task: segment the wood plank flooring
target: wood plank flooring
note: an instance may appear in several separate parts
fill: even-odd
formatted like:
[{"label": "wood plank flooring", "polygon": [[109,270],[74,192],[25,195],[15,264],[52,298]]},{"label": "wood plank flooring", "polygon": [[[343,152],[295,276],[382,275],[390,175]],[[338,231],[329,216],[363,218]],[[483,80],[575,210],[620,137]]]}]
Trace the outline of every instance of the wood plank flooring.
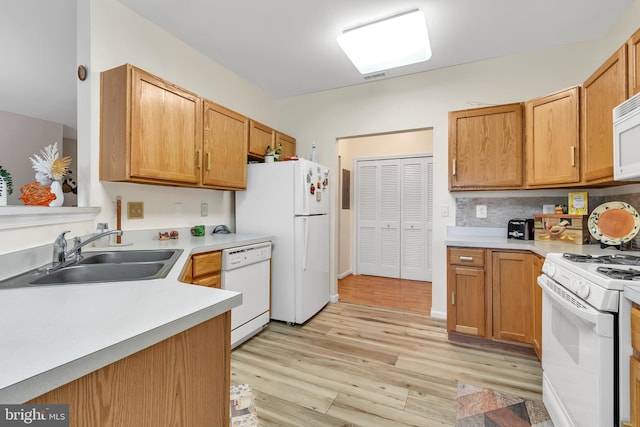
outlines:
[{"label": "wood plank flooring", "polygon": [[292,327],[272,320],[268,328],[232,352],[232,384],[247,383],[253,387],[260,426],[271,426],[451,426],[455,424],[457,381],[500,390],[531,399],[541,399],[541,366],[534,357],[502,353],[455,345],[447,342],[445,320],[431,318],[420,313],[339,302],[328,305],[305,325]]},{"label": "wood plank flooring", "polygon": [[430,314],[432,302],[432,286],[431,282],[407,280],[364,275],[350,275],[338,281],[338,292],[340,301],[406,310]]}]

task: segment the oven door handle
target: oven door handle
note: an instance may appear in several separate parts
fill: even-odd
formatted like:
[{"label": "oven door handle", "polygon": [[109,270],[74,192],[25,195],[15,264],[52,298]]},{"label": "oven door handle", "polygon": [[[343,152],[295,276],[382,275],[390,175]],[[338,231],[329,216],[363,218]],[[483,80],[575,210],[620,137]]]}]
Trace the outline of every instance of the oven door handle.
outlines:
[{"label": "oven door handle", "polygon": [[563,290],[566,294],[571,296],[573,300],[577,301],[581,300],[569,291],[556,284],[553,280],[544,275],[537,277],[537,282],[545,294],[549,296],[553,301],[575,317],[592,326],[594,331],[600,336],[609,337],[613,337],[613,316],[609,313],[603,313],[584,303],[579,308],[556,293],[552,287],[557,287]]}]

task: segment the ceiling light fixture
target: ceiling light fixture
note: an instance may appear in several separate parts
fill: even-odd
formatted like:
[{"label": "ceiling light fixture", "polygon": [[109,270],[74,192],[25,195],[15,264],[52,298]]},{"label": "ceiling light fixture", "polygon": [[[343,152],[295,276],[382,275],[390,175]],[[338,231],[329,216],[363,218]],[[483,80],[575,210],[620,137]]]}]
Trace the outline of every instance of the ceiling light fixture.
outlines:
[{"label": "ceiling light fixture", "polygon": [[424,13],[416,9],[346,30],[338,36],[337,41],[339,45],[361,74],[366,74],[425,61],[431,57],[431,50]]}]

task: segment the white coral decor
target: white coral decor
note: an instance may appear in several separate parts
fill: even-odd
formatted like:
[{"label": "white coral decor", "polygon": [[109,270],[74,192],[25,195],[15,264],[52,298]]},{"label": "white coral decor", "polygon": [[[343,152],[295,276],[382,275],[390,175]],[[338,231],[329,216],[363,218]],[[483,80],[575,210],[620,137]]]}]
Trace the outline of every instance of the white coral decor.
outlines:
[{"label": "white coral decor", "polygon": [[36,154],[30,158],[33,168],[36,172],[35,178],[41,185],[46,186],[51,185],[52,192],[57,196],[56,200],[52,201],[50,206],[58,206],[62,205],[63,199],[63,193],[61,189],[60,182],[68,172],[68,167],[71,161],[70,157],[59,158],[59,154],[57,142],[44,147],[41,151],[41,156]]}]

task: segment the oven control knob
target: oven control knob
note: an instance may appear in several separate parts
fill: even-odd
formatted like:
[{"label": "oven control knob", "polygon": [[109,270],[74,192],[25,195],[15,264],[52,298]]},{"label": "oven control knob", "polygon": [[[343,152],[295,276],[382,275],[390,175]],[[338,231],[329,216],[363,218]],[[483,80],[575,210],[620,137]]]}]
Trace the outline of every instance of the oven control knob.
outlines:
[{"label": "oven control knob", "polygon": [[577,289],[577,295],[582,298],[585,299],[589,296],[590,292],[590,290],[589,286],[583,283],[580,283]]}]

